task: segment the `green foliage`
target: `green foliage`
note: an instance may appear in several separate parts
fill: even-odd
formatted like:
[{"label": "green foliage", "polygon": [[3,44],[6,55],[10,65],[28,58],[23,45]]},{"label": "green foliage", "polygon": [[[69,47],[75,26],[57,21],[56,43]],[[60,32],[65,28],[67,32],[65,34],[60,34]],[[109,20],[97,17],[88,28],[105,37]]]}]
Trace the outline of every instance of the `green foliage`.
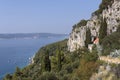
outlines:
[{"label": "green foliage", "polygon": [[86,32],[86,36],[85,45],[87,47],[89,46],[87,45],[91,43],[91,32],[89,28],[88,28]]},{"label": "green foliage", "polygon": [[55,73],[51,72],[44,72],[41,76],[36,79],[37,80],[60,80],[56,77]]},{"label": "green foliage", "polygon": [[97,53],[96,52],[96,51],[91,52],[93,53],[89,53],[83,54],[80,60],[80,65],[76,71],[74,72],[74,76],[78,77],[80,80],[89,80],[92,74],[97,71],[99,64],[97,63],[98,57]]},{"label": "green foliage", "polygon": [[61,51],[57,51],[57,59],[58,71],[60,71],[62,67],[62,64],[61,53],[62,55]]},{"label": "green foliage", "polygon": [[82,20],[77,24],[73,26],[73,30],[74,32],[75,28],[80,28],[78,27],[85,26],[87,24],[87,20],[83,20],[85,19]]},{"label": "green foliage", "polygon": [[16,67],[15,75],[18,76],[20,76],[22,73],[19,67]]},{"label": "green foliage", "polygon": [[113,72],[115,73],[116,77],[120,79],[120,64],[115,67],[114,68]]},{"label": "green foliage", "polygon": [[74,31],[76,27],[76,26],[76,24],[71,27],[73,28],[72,31]]},{"label": "green foliage", "polygon": [[116,49],[120,49],[120,32],[116,32],[112,33],[112,34],[105,37],[102,42],[103,50],[103,55],[109,55],[111,51],[114,51]]},{"label": "green foliage", "polygon": [[[91,34],[90,29],[87,29],[86,34],[86,38],[85,43],[86,47],[84,47],[81,49],[79,49],[71,53],[72,52],[67,51],[67,39],[62,41],[47,45],[41,48],[36,54],[34,58],[34,63],[29,65],[26,67],[22,69],[21,69],[17,67],[15,73],[11,74],[7,74],[3,80],[89,80],[93,73],[97,71],[100,64],[104,64],[105,63],[98,60],[98,55],[96,49],[93,49],[93,51],[91,54],[87,48],[89,43],[91,43]],[[116,49],[120,49],[120,25],[118,28],[116,32],[111,34],[112,35],[107,36],[107,26],[106,19],[102,20],[101,21],[101,25],[99,31],[99,35],[100,43],[102,44],[103,48],[103,55],[108,55],[112,50]],[[101,14],[103,10],[108,8],[108,5],[111,6],[114,0],[102,0],[102,2],[97,11],[93,13],[93,15],[97,15]],[[81,20],[81,21],[73,26],[73,31],[76,29],[76,33],[78,33],[77,29],[76,28],[81,28],[79,27],[84,26],[87,24],[87,20]],[[116,67],[115,66],[115,71],[113,71],[119,79],[120,77],[120,65]]]},{"label": "green foliage", "polygon": [[101,14],[103,10],[108,8],[108,6],[111,6],[114,1],[115,0],[102,0],[102,3],[100,5],[98,10],[93,13],[93,15],[97,15]]},{"label": "green foliage", "polygon": [[101,21],[101,25],[99,31],[99,36],[100,43],[101,45],[102,41],[105,37],[106,35],[107,37],[107,26],[106,19],[102,20]]},{"label": "green foliage", "polygon": [[79,66],[78,70],[76,70],[75,74],[78,78],[79,77],[80,80],[89,80],[93,73],[97,71],[98,67],[98,64],[95,62],[85,62],[84,59],[80,61],[82,62],[79,64],[82,66]]},{"label": "green foliage", "polygon": [[117,32],[120,32],[120,23],[117,30]]},{"label": "green foliage", "polygon": [[92,51],[94,52],[85,54],[83,58],[84,58],[86,62],[92,61],[96,61],[98,59],[98,55],[97,52]]},{"label": "green foliage", "polygon": [[5,78],[2,80],[12,80],[12,75],[8,74],[6,74]]},{"label": "green foliage", "polygon": [[56,54],[56,50],[60,48],[63,52],[67,53],[67,39],[65,39],[65,40],[57,42],[52,44],[46,45],[46,46],[41,48],[36,54],[34,60],[35,63],[38,64],[39,64],[41,60],[40,60],[43,54],[46,53],[46,49],[48,51],[50,56],[55,55]]},{"label": "green foliage", "polygon": [[41,67],[42,65],[42,71],[51,71],[51,63],[49,57],[49,52],[47,51],[43,57],[43,60],[41,60],[42,62]]},{"label": "green foliage", "polygon": [[77,25],[78,27],[83,26],[85,26],[87,23],[87,21],[83,19],[83,20],[80,21]]},{"label": "green foliage", "polygon": [[[12,75],[8,75],[3,79],[8,80],[81,80],[79,79],[84,80],[83,78],[84,76],[87,80],[94,71],[96,71],[98,63],[97,65],[96,61],[98,57],[96,53],[97,52],[90,53],[86,47],[81,49],[79,49],[76,51],[71,53],[67,51],[67,46],[66,48],[67,42],[65,39],[64,41],[63,41],[48,45],[40,49],[36,55],[34,59],[35,61],[35,63],[28,66],[22,69],[16,68],[16,70],[14,74]],[[41,61],[36,61],[39,60]]]}]

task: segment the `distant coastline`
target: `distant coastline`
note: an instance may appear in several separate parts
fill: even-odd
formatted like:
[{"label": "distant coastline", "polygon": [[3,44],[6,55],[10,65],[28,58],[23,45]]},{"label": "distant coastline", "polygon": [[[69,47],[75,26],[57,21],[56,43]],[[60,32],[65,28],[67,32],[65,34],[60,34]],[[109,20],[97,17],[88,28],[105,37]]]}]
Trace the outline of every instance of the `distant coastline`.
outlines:
[{"label": "distant coastline", "polygon": [[50,38],[59,36],[60,37],[64,36],[68,36],[68,34],[63,34],[49,33],[14,33],[10,34],[6,33],[8,34],[0,34],[0,39],[38,39],[42,37],[45,37]]}]

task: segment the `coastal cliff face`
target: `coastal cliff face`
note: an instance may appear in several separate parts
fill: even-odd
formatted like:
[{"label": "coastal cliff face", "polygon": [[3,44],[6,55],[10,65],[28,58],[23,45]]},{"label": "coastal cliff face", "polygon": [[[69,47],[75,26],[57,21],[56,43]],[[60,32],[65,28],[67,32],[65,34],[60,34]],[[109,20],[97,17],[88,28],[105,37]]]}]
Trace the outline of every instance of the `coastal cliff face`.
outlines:
[{"label": "coastal cliff face", "polygon": [[[68,50],[71,52],[75,51],[77,49],[81,48],[85,46],[86,34],[87,29],[90,29],[91,35],[91,41],[92,43],[94,39],[92,38],[95,37],[99,37],[99,31],[101,24],[101,23],[104,18],[107,24],[107,35],[109,35],[117,30],[118,26],[120,23],[120,0],[110,0],[110,3],[108,0],[108,3],[103,0],[100,6],[100,7],[102,6],[105,8],[101,9],[100,11],[100,9],[93,13],[91,18],[88,20],[83,20],[77,24],[76,23],[73,27],[72,33],[71,31],[70,36],[67,44],[68,46]],[[107,6],[104,7],[103,4]]]}]

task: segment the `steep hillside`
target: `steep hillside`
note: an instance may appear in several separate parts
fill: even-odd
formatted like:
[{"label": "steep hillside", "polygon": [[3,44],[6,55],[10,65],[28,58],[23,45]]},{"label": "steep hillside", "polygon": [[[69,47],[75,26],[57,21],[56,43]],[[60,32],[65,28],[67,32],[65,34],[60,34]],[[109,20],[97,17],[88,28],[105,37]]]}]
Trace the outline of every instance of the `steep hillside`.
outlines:
[{"label": "steep hillside", "polygon": [[88,20],[82,20],[78,23],[73,26],[73,29],[68,40],[67,39],[62,41],[45,46],[40,49],[36,54],[33,60],[33,63],[22,69],[18,68],[16,68],[16,70],[14,74],[7,74],[4,79],[5,80],[120,80],[120,62],[119,64],[120,58],[120,9],[120,0],[102,0],[102,2],[100,5],[98,10],[93,13],[91,18]]},{"label": "steep hillside", "polygon": [[105,26],[106,25],[102,25],[106,23],[107,30],[106,31],[107,33],[105,34],[109,35],[117,30],[118,26],[120,23],[120,1],[118,0],[102,0],[102,2],[100,6],[99,5],[99,10],[95,11],[92,15],[92,17],[88,20],[81,20],[81,22],[78,22],[80,23],[74,25],[68,41],[68,50],[71,51],[71,52],[76,50],[77,49],[81,48],[85,46],[86,34],[87,30],[90,29],[91,35],[91,42],[88,43],[90,44],[95,40],[93,39],[97,37],[99,38],[101,33],[100,32],[100,28],[101,26]]}]

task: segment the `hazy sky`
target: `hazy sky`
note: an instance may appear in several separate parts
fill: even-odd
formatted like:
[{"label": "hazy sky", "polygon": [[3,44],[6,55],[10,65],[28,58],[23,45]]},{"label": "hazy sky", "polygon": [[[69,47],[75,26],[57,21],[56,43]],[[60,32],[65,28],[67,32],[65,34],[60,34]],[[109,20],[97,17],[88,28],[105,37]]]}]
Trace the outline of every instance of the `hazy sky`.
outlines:
[{"label": "hazy sky", "polygon": [[95,11],[98,7],[101,2],[101,0],[0,0],[0,33],[24,33],[41,32],[58,33],[69,33],[71,30],[73,25],[78,22],[82,19],[89,19],[91,15],[91,13]]}]

